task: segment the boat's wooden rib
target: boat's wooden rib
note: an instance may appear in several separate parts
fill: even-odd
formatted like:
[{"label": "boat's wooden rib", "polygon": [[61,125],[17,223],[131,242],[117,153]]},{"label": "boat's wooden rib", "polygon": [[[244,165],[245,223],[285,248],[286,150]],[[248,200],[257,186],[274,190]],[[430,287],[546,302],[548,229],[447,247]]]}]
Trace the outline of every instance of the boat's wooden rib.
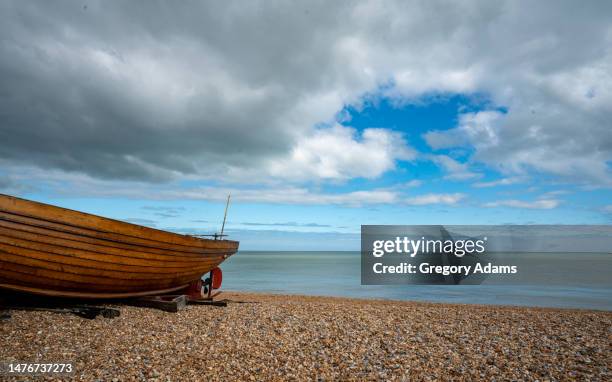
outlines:
[{"label": "boat's wooden rib", "polygon": [[25,232],[33,234],[37,236],[44,236],[52,238],[68,240],[75,243],[79,243],[90,244],[97,247],[113,248],[125,252],[139,254],[144,258],[151,258],[151,254],[152,256],[161,260],[173,258],[180,258],[185,261],[192,259],[197,259],[203,254],[209,254],[220,253],[222,249],[217,249],[205,252],[203,251],[197,253],[193,252],[184,252],[140,246],[132,244],[128,244],[105,240],[86,237],[70,233],[66,233],[58,231],[10,222],[4,221],[0,219],[0,227],[9,229],[13,236],[17,234],[13,232]]},{"label": "boat's wooden rib", "polygon": [[238,241],[202,239],[158,230],[8,196],[0,194],[0,288],[52,296],[91,298],[115,298],[155,294],[178,290],[197,280],[238,250]]},{"label": "boat's wooden rib", "polygon": [[[125,258],[125,264],[140,264],[144,266],[148,264],[164,264],[168,266],[180,264],[187,266],[190,264],[200,262],[202,256],[195,257],[174,256],[168,252],[164,255],[150,254],[137,251],[120,250],[116,248],[97,245],[87,244],[67,239],[58,239],[44,235],[35,235],[15,229],[9,230],[0,227],[0,243],[4,243],[27,248],[38,249],[45,252],[60,254],[79,254],[89,258],[98,258],[105,257],[113,262],[122,261],[120,258]],[[207,255],[210,256],[222,256],[228,252],[216,252]]]},{"label": "boat's wooden rib", "polygon": [[213,259],[219,261],[223,261],[223,255],[211,256],[206,257],[197,261],[181,262],[183,261],[162,261],[141,259],[137,259],[126,257],[93,253],[85,251],[54,250],[54,248],[50,251],[42,250],[41,246],[27,242],[19,243],[9,238],[0,237],[0,250],[19,255],[28,256],[33,253],[35,253],[42,258],[49,260],[56,257],[58,261],[65,258],[67,262],[90,261],[97,263],[99,267],[112,267],[114,265],[123,269],[139,269],[143,272],[152,272],[158,269],[167,271],[171,271],[177,269],[189,269],[196,267],[206,259]]},{"label": "boat's wooden rib", "polygon": [[59,223],[79,228],[85,228],[97,231],[120,234],[138,239],[145,239],[156,242],[206,249],[217,248],[223,248],[223,242],[218,240],[203,239],[177,234],[106,218],[58,207],[7,196],[0,198],[0,210],[17,215]]},{"label": "boat's wooden rib", "polygon": [[169,274],[190,274],[201,270],[204,272],[211,264],[220,262],[220,259],[211,259],[201,262],[194,266],[184,267],[147,267],[128,265],[115,264],[107,262],[101,262],[89,260],[77,259],[67,256],[53,256],[53,260],[49,260],[49,256],[43,253],[16,248],[6,247],[0,244],[0,255],[6,262],[29,264],[39,261],[44,263],[39,263],[41,268],[46,268],[63,270],[68,271],[73,267],[77,267],[85,273],[95,275],[110,271],[121,274],[120,278],[165,278]]},{"label": "boat's wooden rib", "polygon": [[154,253],[158,251],[164,252],[171,251],[174,253],[186,255],[198,255],[203,253],[214,252],[216,248],[204,248],[169,244],[155,241],[141,239],[115,233],[86,229],[39,219],[7,213],[0,211],[0,221],[17,223],[25,229],[29,227],[44,229],[53,232],[70,234],[76,240],[96,239],[105,241],[107,246],[116,246],[121,249],[127,246],[137,247],[144,251],[148,251]]}]

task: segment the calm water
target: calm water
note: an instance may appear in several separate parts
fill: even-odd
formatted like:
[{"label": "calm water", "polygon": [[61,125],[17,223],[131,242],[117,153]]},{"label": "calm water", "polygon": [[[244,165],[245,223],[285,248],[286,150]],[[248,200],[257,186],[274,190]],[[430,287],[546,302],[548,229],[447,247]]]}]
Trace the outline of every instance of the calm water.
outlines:
[{"label": "calm water", "polygon": [[529,267],[522,267],[518,285],[496,285],[488,281],[481,285],[436,286],[418,285],[360,286],[360,252],[255,252],[241,251],[222,264],[224,274],[223,289],[228,290],[266,292],[276,293],[318,295],[460,303],[516,305],[612,310],[612,254],[509,254],[506,256],[529,256]]}]

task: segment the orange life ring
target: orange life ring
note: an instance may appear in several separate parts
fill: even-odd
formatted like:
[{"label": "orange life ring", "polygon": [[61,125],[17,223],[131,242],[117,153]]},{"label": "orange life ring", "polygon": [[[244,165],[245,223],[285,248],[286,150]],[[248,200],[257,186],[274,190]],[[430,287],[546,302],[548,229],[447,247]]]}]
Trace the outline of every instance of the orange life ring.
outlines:
[{"label": "orange life ring", "polygon": [[220,268],[217,267],[212,270],[211,269],[212,288],[214,289],[218,289],[221,287],[222,281],[222,272]]}]

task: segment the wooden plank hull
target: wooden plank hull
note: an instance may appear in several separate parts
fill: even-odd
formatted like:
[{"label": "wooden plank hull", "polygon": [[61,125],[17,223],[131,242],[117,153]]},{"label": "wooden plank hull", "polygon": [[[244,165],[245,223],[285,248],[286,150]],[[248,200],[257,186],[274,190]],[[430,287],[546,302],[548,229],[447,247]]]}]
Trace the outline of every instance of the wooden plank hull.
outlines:
[{"label": "wooden plank hull", "polygon": [[118,298],[166,293],[182,289],[214,268],[238,250],[237,241],[203,239],[154,229],[0,194],[0,288],[50,296],[90,298]]}]

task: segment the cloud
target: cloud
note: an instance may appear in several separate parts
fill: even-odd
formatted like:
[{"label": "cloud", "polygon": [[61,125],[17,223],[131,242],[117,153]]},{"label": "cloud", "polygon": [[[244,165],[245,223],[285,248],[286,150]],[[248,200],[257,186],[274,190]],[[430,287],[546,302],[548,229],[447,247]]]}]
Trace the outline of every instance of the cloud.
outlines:
[{"label": "cloud", "polygon": [[[230,239],[235,238],[240,238],[240,250],[281,251],[348,251],[360,251],[360,233],[326,232],[300,232],[296,230],[277,230],[263,229],[259,230],[253,229],[226,229]],[[211,232],[196,231],[187,229],[185,233],[202,233],[206,234]]]},{"label": "cloud", "polygon": [[[523,115],[520,110],[506,114],[498,112],[486,111],[460,115],[458,127],[450,130],[425,133],[424,137],[433,149],[472,146],[476,152],[472,157],[473,161],[484,163],[505,174],[521,176],[531,171],[553,174],[574,181],[595,184],[612,185],[612,177],[607,162],[612,152],[612,144],[604,134],[604,127],[596,122],[578,121],[577,115],[566,115],[560,111],[552,113],[546,110],[540,111],[543,115],[534,116],[527,113]],[[579,126],[591,126],[583,131]]]},{"label": "cloud", "polygon": [[152,206],[146,205],[148,206],[142,206],[141,209],[152,211],[159,211],[171,213],[178,213],[184,211],[185,209],[184,207],[180,207],[160,206]]},{"label": "cloud", "polygon": [[33,188],[16,180],[13,176],[5,175],[0,174],[0,193],[13,194],[17,194],[28,191],[29,191]]},{"label": "cloud", "polygon": [[523,182],[525,181],[525,179],[520,177],[511,177],[507,178],[503,178],[498,180],[486,182],[480,182],[473,184],[473,187],[481,188],[485,188],[511,185]]},{"label": "cloud", "polygon": [[[395,135],[389,129],[348,133],[340,128],[320,128],[332,124],[345,105],[359,105],[368,94],[380,93],[400,104],[438,93],[487,94],[492,105],[504,107],[506,112],[491,110],[463,113],[456,128],[424,135],[433,148],[468,145],[475,152],[469,162],[481,162],[511,176],[537,171],[586,182],[610,185],[612,97],[612,26],[609,21],[612,2],[537,4],[513,1],[444,3],[392,1],[378,2],[318,2],[305,4],[256,2],[219,2],[180,3],[169,9],[160,3],[93,2],[86,8],[71,2],[36,2],[6,1],[0,7],[0,160],[89,175],[96,178],[162,182],[179,179],[231,179],[234,174],[252,174],[296,180],[326,180],[376,176],[393,168],[395,161],[411,157],[402,145],[391,144]],[[345,157],[338,150],[327,153],[313,147],[325,137],[362,154],[364,158]],[[260,177],[242,178],[243,182],[260,182]],[[372,167],[354,167],[367,161]]]},{"label": "cloud", "polygon": [[296,227],[304,227],[321,228],[325,228],[332,227],[331,225],[314,223],[308,223],[286,222],[275,222],[271,223],[251,222],[242,222],[238,224],[249,226],[273,226]]},{"label": "cloud", "polygon": [[[244,203],[257,203],[280,204],[360,206],[383,204],[401,204],[414,205],[443,204],[452,205],[464,199],[466,195],[462,193],[449,193],[416,195],[406,198],[404,186],[344,192],[327,192],[313,191],[306,187],[270,185],[261,185],[253,187],[205,186],[186,186],[175,182],[156,186],[153,193],[150,184],[143,182],[131,182],[103,180],[80,174],[65,174],[60,171],[46,171],[22,168],[21,175],[27,180],[26,174],[30,171],[29,177],[37,179],[40,183],[51,195],[64,196],[75,196],[96,198],[103,197],[113,197],[157,201],[182,200],[204,200],[224,203],[230,193],[233,202]],[[155,213],[164,212],[180,214],[185,208],[178,207],[147,205],[141,209]],[[408,182],[411,187],[420,183]]]},{"label": "cloud", "polygon": [[602,210],[603,212],[612,214],[612,205],[607,205],[602,208]]},{"label": "cloud", "polygon": [[410,181],[409,181],[400,185],[401,187],[412,188],[421,186],[423,182],[421,180],[415,179]]},{"label": "cloud", "polygon": [[504,114],[496,111],[483,111],[475,113],[464,113],[459,116],[459,124],[457,128],[444,131],[432,131],[425,133],[423,137],[430,146],[434,149],[440,149],[456,147],[477,142],[486,145],[490,145],[494,146],[500,143],[495,131],[495,122],[499,120]]},{"label": "cloud", "polygon": [[510,207],[514,208],[535,209],[552,209],[557,208],[561,201],[554,199],[540,199],[533,201],[525,201],[512,199],[510,200],[503,200],[487,203],[483,205],[486,207]]},{"label": "cloud", "polygon": [[201,188],[160,192],[159,197],[170,199],[182,199],[224,201],[228,194],[232,194],[232,200],[236,202],[255,203],[292,204],[315,205],[344,205],[359,206],[367,204],[387,204],[397,202],[398,194],[393,191],[382,189],[356,191],[341,193],[327,193],[313,192],[301,187],[282,187],[250,189],[224,188],[202,187]]},{"label": "cloud", "polygon": [[151,227],[155,227],[157,226],[157,222],[153,220],[140,218],[127,218],[121,220],[134,224],[147,226]]},{"label": "cloud", "polygon": [[432,193],[428,194],[417,196],[404,200],[404,203],[410,205],[419,205],[440,204],[453,205],[457,203],[466,197],[466,195],[461,193],[443,194],[435,194]]},{"label": "cloud", "polygon": [[471,179],[480,177],[483,175],[469,170],[469,166],[465,163],[461,163],[454,159],[448,156],[444,155],[433,155],[428,157],[435,163],[443,168],[447,173],[443,178],[450,180],[456,180],[458,181]]},{"label": "cloud", "polygon": [[0,178],[0,191],[4,191],[7,192],[12,189],[16,187],[16,185],[14,181],[8,177],[4,176]]},{"label": "cloud", "polygon": [[540,194],[540,199],[550,199],[563,195],[570,194],[571,192],[567,190],[552,190],[554,191],[549,191],[541,195]]},{"label": "cloud", "polygon": [[409,148],[401,135],[384,129],[365,129],[359,137],[354,129],[340,125],[336,125],[330,128],[320,129],[298,141],[288,159],[277,159],[270,162],[267,169],[270,175],[285,179],[299,179],[303,180],[314,179],[347,179],[359,177],[368,178],[375,178],[387,171],[393,169],[397,160],[412,160],[415,156],[415,151]]},{"label": "cloud", "polygon": [[163,218],[172,218],[179,217],[185,210],[185,208],[181,207],[157,206],[142,206],[141,209],[149,211],[154,215]]},{"label": "cloud", "polygon": [[[115,181],[100,179],[83,174],[65,173],[59,170],[47,171],[35,168],[20,166],[12,169],[16,175],[15,179],[26,184],[35,179],[39,186],[49,194],[57,196],[102,197],[112,197],[156,201],[179,200],[205,200],[224,203],[230,193],[233,202],[282,204],[333,205],[358,206],[372,204],[388,204],[397,202],[400,198],[400,190],[389,188],[382,188],[344,192],[323,192],[311,190],[307,187],[301,187],[290,185],[266,184],[246,187],[242,185],[234,186],[186,185],[179,182],[174,182],[159,184],[153,187],[147,182],[137,182]],[[164,207],[147,206],[146,210],[154,214],[168,210]],[[182,209],[178,209],[170,214],[175,215],[182,213]]]}]

